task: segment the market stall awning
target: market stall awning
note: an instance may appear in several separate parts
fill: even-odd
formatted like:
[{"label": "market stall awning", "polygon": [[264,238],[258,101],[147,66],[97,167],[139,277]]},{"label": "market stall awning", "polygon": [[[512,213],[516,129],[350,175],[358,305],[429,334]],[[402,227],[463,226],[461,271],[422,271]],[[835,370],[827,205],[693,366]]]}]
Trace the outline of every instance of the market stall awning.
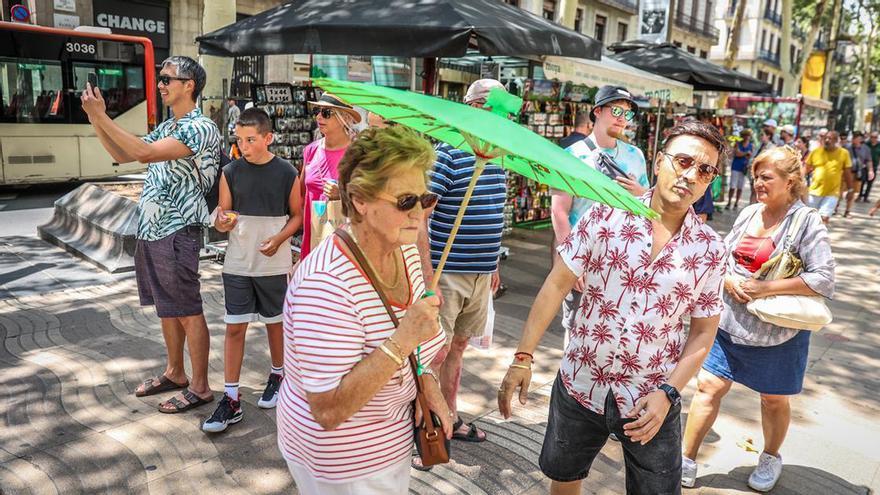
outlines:
[{"label": "market stall awning", "polygon": [[545,79],[555,79],[595,87],[606,85],[624,86],[634,95],[645,98],[655,104],[661,102],[669,102],[692,106],[694,88],[689,84],[664,77],[633,67],[604,56],[598,61],[549,56],[544,61],[543,68]]},{"label": "market stall awning", "polygon": [[465,55],[469,46],[486,55],[555,55],[594,59],[600,58],[601,42],[498,0],[299,0],[263,12],[197,38],[200,54],[221,56],[284,54],[382,55],[408,57],[460,57]]},{"label": "market stall awning", "polygon": [[667,43],[651,44],[640,42],[624,42],[607,47],[614,53],[612,58],[625,64],[659,75],[692,85],[694,90],[725,91],[755,93],[768,93],[773,90],[770,84],[737,71],[728,69],[696,56]]}]

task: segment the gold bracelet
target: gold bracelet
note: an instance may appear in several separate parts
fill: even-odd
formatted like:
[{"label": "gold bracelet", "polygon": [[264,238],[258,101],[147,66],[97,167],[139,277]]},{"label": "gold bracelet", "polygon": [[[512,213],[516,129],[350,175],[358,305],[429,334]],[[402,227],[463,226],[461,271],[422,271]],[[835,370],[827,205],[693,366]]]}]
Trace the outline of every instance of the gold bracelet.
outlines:
[{"label": "gold bracelet", "polygon": [[403,351],[402,352],[402,347],[393,339],[394,338],[390,336],[387,338],[387,342],[391,344],[396,348],[398,357],[399,356],[403,356],[405,355]]},{"label": "gold bracelet", "polygon": [[403,367],[403,361],[400,357],[396,355],[383,344],[377,348],[381,350],[399,366],[397,367]]},{"label": "gold bracelet", "polygon": [[532,367],[523,365],[517,364],[512,364],[508,367],[513,368],[515,368],[531,370],[531,368]]}]

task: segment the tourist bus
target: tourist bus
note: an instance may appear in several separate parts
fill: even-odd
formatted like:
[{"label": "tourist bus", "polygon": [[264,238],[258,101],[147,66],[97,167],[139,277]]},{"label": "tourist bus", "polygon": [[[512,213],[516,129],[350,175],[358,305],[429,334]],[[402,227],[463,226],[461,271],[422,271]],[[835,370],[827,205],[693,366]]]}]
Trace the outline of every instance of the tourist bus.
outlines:
[{"label": "tourist bus", "polygon": [[104,178],[141,172],[146,168],[139,163],[118,164],[103,148],[81,107],[80,97],[88,80],[96,81],[106,101],[108,115],[123,128],[136,135],[144,135],[155,127],[157,115],[154,53],[151,41],[146,38],[111,34],[100,28],[57,29],[18,23],[0,22],[0,185],[30,184]]}]

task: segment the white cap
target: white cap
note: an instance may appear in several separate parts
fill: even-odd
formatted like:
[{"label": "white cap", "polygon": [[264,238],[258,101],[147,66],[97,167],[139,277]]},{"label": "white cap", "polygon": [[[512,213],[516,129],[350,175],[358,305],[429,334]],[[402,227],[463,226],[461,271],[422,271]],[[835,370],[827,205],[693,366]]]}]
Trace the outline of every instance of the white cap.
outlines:
[{"label": "white cap", "polygon": [[487,99],[492,88],[500,88],[506,91],[505,87],[498,81],[494,79],[480,79],[470,85],[464,99],[464,103],[468,104],[474,101]]},{"label": "white cap", "polygon": [[781,132],[785,132],[793,136],[794,136],[795,132],[795,129],[793,125],[789,124],[783,126],[780,130]]},{"label": "white cap", "polygon": [[774,119],[771,118],[764,121],[763,126],[767,127],[771,127],[775,128],[778,127],[778,122]]}]

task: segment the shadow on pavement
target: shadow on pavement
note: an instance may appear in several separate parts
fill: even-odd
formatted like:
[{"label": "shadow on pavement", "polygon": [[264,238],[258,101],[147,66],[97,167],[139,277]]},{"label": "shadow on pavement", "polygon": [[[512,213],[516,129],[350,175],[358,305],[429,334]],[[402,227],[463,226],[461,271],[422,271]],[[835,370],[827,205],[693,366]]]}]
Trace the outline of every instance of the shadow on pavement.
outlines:
[{"label": "shadow on pavement", "polygon": [[[837,495],[864,495],[872,493],[869,487],[855,485],[835,475],[816,468],[798,465],[785,465],[779,482],[771,492],[775,495],[801,495],[805,493],[821,493]],[[698,493],[716,493],[715,489],[720,493],[730,493],[730,489],[747,493],[754,493],[747,485],[748,479],[755,466],[742,466],[734,469],[726,475],[709,475],[698,479],[695,489],[700,489]]]}]

